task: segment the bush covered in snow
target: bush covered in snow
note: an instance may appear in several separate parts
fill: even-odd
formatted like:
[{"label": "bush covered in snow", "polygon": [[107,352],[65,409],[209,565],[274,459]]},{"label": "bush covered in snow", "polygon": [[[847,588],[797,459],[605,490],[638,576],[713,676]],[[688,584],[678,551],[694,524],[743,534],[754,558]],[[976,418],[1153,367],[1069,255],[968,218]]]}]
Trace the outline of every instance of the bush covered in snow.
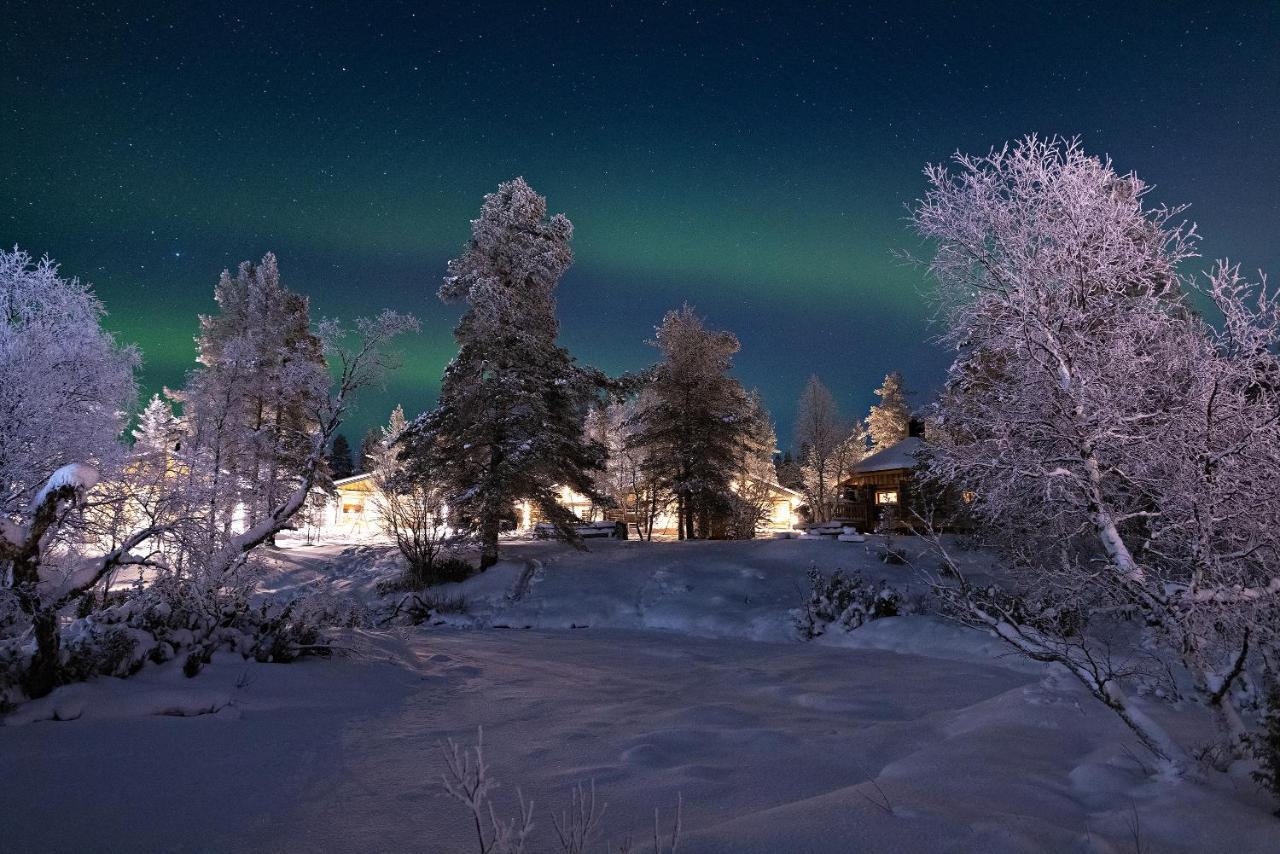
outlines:
[{"label": "bush covered in snow", "polygon": [[[308,655],[331,654],[335,628],[367,625],[367,612],[355,602],[324,595],[313,595],[286,601],[252,601],[253,581],[250,573],[241,571],[233,581],[217,586],[184,577],[162,575],[144,586],[140,582],[132,591],[113,594],[108,605],[91,610],[65,626],[55,680],[62,685],[101,676],[127,677],[149,662],[159,663],[184,658],[184,672],[193,677],[217,650],[227,650],[261,662],[289,662]],[[0,642],[0,702],[12,704],[18,700],[21,677],[35,649],[20,635]]]},{"label": "bush covered in snow", "polygon": [[883,580],[872,583],[857,574],[847,574],[842,570],[837,570],[827,577],[814,567],[807,572],[811,589],[809,596],[803,607],[796,612],[798,628],[807,640],[821,636],[833,625],[846,631],[855,629],[871,620],[902,615],[907,610],[904,593]]}]

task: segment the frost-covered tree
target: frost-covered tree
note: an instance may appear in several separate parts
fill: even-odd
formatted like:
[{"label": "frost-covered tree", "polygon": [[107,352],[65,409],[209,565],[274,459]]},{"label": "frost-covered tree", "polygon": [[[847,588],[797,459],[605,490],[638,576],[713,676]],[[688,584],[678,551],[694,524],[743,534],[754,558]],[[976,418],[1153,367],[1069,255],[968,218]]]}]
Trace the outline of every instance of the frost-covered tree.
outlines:
[{"label": "frost-covered tree", "polygon": [[[137,663],[142,655],[173,656],[176,644],[192,644],[197,636],[212,646],[229,622],[246,614],[247,597],[223,597],[221,590],[248,591],[241,572],[256,548],[284,527],[303,505],[322,466],[323,453],[356,390],[377,378],[390,362],[383,348],[388,339],[417,324],[392,312],[357,325],[359,342],[349,349],[337,324],[325,324],[318,336],[338,361],[335,391],[316,402],[311,414],[317,427],[295,486],[248,529],[209,537],[206,483],[217,480],[218,472],[191,468],[210,462],[206,456],[186,456],[187,477],[170,477],[165,466],[109,466],[121,447],[117,439],[124,423],[123,403],[133,398],[134,353],[117,349],[100,327],[101,308],[82,285],[58,278],[51,263],[34,268],[23,255],[0,281],[0,297],[6,309],[0,332],[0,372],[11,368],[5,356],[42,349],[59,357],[46,371],[0,374],[7,401],[24,401],[33,414],[55,402],[44,414],[61,429],[61,437],[79,439],[53,451],[63,461],[36,491],[24,486],[11,492],[21,498],[0,516],[1,607],[13,601],[21,617],[8,613],[0,631],[0,695],[13,696],[12,676],[29,698],[47,694],[64,675],[63,620],[71,604],[120,566],[148,566],[152,573],[150,586],[133,594],[139,602],[101,613],[67,631],[80,632],[79,642],[91,644],[115,624],[121,668]],[[14,478],[26,484],[51,464],[50,443],[32,442],[6,448],[5,471],[34,473]],[[124,509],[108,515],[112,525],[131,524],[108,539],[96,520],[108,503]],[[164,642],[136,625],[169,632],[171,615],[181,631]],[[58,402],[66,380],[55,375],[58,367],[76,380],[74,389]],[[205,399],[204,417],[213,417]],[[135,480],[149,478],[141,490]]]},{"label": "frost-covered tree", "polygon": [[397,442],[408,425],[402,406],[397,405],[391,414],[387,425],[381,428],[381,438],[376,449],[370,456],[375,492],[372,500],[379,513],[384,534],[394,542],[406,563],[405,583],[416,590],[445,580],[461,580],[442,577],[438,570],[451,534],[442,486],[420,459],[412,469],[400,457]]},{"label": "frost-covered tree", "polygon": [[836,471],[836,452],[849,436],[850,428],[826,385],[814,373],[806,384],[796,409],[796,422],[795,437],[797,446],[804,448],[804,456],[800,462],[800,481],[815,522],[830,520],[836,507],[837,485],[841,472]]},{"label": "frost-covered tree", "polygon": [[[930,475],[970,491],[972,512],[1020,570],[1018,600],[952,589],[962,612],[1032,657],[1062,663],[1098,698],[1118,713],[1153,752],[1176,763],[1186,761],[1184,748],[1127,698],[1126,677],[1137,677],[1108,655],[1103,630],[1115,610],[1138,612],[1168,665],[1185,675],[1165,690],[1189,693],[1210,709],[1237,750],[1245,727],[1237,702],[1250,698],[1251,669],[1275,651],[1280,527],[1280,303],[1267,287],[1244,282],[1233,267],[1219,267],[1205,280],[1182,276],[1178,265],[1195,254],[1195,232],[1176,223],[1181,208],[1147,207],[1145,183],[1084,152],[1078,142],[1030,138],[982,157],[957,156],[953,168],[929,167],[930,191],[914,210],[915,228],[937,245],[931,268],[957,356],[931,434]],[[1190,310],[1192,292],[1215,309],[1212,324]]]},{"label": "frost-covered tree", "polygon": [[632,446],[644,451],[646,475],[676,497],[679,537],[683,539],[709,535],[714,520],[729,511],[732,493],[730,487],[755,423],[751,398],[738,380],[728,374],[740,345],[733,333],[708,329],[688,304],[667,313],[651,344],[661,352],[662,360],[653,370],[633,420]]},{"label": "frost-covered tree", "polygon": [[349,477],[354,473],[354,466],[350,444],[344,434],[338,434],[333,441],[328,456],[329,472],[333,479],[337,480]]},{"label": "frost-covered tree", "polygon": [[625,520],[636,524],[641,536],[651,539],[658,516],[670,506],[673,496],[648,475],[646,451],[634,443],[636,427],[633,419],[642,403],[637,397],[617,400],[594,407],[589,414],[585,426],[586,436],[606,449],[605,465],[596,475],[596,490],[607,499],[610,507],[620,512]]},{"label": "frost-covered tree", "polygon": [[909,434],[911,412],[905,396],[902,375],[896,371],[887,374],[880,388],[874,390],[880,399],[879,403],[871,407],[867,418],[866,429],[871,441],[873,449],[878,450],[889,447],[907,438]]},{"label": "frost-covered tree", "polygon": [[752,539],[767,525],[775,497],[776,472],[774,458],[777,448],[777,439],[773,423],[758,392],[752,390],[748,395],[748,404],[744,422],[744,440],[741,444],[738,460],[734,470],[727,535],[736,539]]},{"label": "frost-covered tree", "polygon": [[247,525],[255,524],[295,487],[310,455],[311,440],[319,428],[314,412],[327,395],[329,380],[321,339],[311,328],[307,298],[283,287],[275,255],[268,253],[258,265],[243,261],[234,277],[224,270],[214,292],[220,312],[200,318],[198,365],[180,395],[189,436],[185,453],[207,457],[207,462],[192,465],[192,470],[217,472],[211,495],[212,524],[227,530],[242,515]]},{"label": "frost-covered tree", "polygon": [[154,394],[138,418],[138,423],[132,432],[135,453],[170,453],[176,450],[180,442],[182,430],[180,422],[174,413],[171,404],[158,394]]},{"label": "frost-covered tree", "polygon": [[122,455],[119,438],[136,395],[134,372],[139,360],[135,350],[119,346],[99,324],[106,311],[85,283],[59,276],[57,265],[46,257],[37,262],[16,247],[12,252],[0,251],[0,613],[16,606],[38,646],[33,664],[25,668],[24,679],[28,690],[43,694],[52,687],[57,655],[58,616],[44,605],[60,583],[57,573],[42,560],[45,552],[66,549],[61,528],[79,523],[61,508],[60,501],[96,484],[100,468],[114,468]]},{"label": "frost-covered tree", "polygon": [[572,262],[572,225],[562,213],[548,219],[546,201],[519,177],[485,197],[480,217],[472,222],[472,237],[463,254],[450,262],[439,296],[447,303],[464,302],[468,307],[454,332],[460,350],[445,371],[437,408],[417,419],[405,435],[406,454],[415,460],[417,469],[439,479],[457,523],[480,539],[482,570],[498,560],[498,535],[518,500],[528,500],[567,537],[574,540],[572,513],[558,502],[560,486],[598,499],[593,478],[603,461],[603,449],[583,436],[584,419],[604,379],[599,373],[579,366],[557,342],[554,289]]},{"label": "frost-covered tree", "polygon": [[0,519],[33,513],[32,499],[55,470],[77,460],[97,464],[119,452],[117,440],[136,395],[134,372],[139,357],[134,349],[120,346],[99,325],[105,309],[86,284],[59,276],[57,265],[47,258],[36,261],[16,247],[12,252],[0,250]]}]

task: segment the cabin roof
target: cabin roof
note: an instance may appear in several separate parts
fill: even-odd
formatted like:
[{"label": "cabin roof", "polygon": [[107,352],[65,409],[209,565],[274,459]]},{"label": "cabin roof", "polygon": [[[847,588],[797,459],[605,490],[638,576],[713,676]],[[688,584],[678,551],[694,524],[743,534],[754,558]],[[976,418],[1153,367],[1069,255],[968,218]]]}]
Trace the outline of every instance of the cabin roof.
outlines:
[{"label": "cabin roof", "polygon": [[913,436],[870,455],[852,467],[851,472],[857,474],[914,468],[917,464],[917,456],[924,446],[921,438]]},{"label": "cabin roof", "polygon": [[343,478],[334,480],[333,485],[335,488],[348,485],[351,485],[373,478],[374,474],[371,472],[366,472]]},{"label": "cabin roof", "polygon": [[767,480],[753,476],[749,476],[752,480],[764,485],[774,492],[784,494],[794,498],[803,498],[803,493],[785,486],[774,480]]}]

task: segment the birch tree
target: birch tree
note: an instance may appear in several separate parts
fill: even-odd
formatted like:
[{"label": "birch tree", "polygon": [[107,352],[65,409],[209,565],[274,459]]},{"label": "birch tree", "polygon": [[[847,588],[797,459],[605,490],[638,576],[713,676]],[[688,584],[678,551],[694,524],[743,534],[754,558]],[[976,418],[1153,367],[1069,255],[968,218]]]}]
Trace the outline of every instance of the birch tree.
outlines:
[{"label": "birch tree", "polygon": [[[169,477],[163,467],[144,492],[164,489],[163,496],[134,504],[133,527],[106,546],[84,526],[85,505],[129,499],[131,471],[110,464],[122,454],[118,437],[125,421],[124,403],[133,396],[134,351],[118,348],[100,326],[101,306],[82,284],[59,278],[51,262],[32,265],[28,256],[16,253],[0,259],[0,364],[0,386],[8,404],[18,404],[32,421],[43,417],[50,439],[5,447],[6,487],[14,502],[0,517],[0,569],[5,570],[0,592],[21,611],[19,678],[23,692],[31,698],[47,694],[58,683],[63,660],[61,618],[70,604],[120,566],[149,566],[160,581],[209,601],[208,625],[216,626],[228,616],[217,592],[235,583],[256,548],[282,529],[303,505],[321,470],[324,452],[357,390],[375,381],[395,361],[385,348],[391,338],[416,326],[416,321],[391,312],[358,322],[354,345],[335,323],[321,323],[316,336],[335,363],[337,378],[331,392],[312,399],[307,416],[318,428],[306,438],[308,450],[289,493],[279,496],[255,523],[235,533],[208,526],[207,484],[220,474],[207,469],[188,478]],[[44,351],[59,358],[41,373],[6,357]]]},{"label": "birch tree", "polygon": [[[1204,278],[1183,275],[1179,266],[1196,254],[1196,233],[1178,221],[1183,209],[1146,204],[1148,188],[1135,174],[1118,174],[1109,161],[1087,155],[1076,140],[1028,138],[979,158],[957,154],[951,167],[928,167],[929,191],[914,209],[915,228],[937,246],[931,265],[950,341],[958,353],[933,427],[928,470],[935,479],[970,490],[973,513],[1018,569],[1022,595],[1059,615],[1067,608],[1101,624],[1117,609],[1140,612],[1153,641],[1187,675],[1184,689],[1213,712],[1229,745],[1238,751],[1245,726],[1236,699],[1249,696],[1250,666],[1274,654],[1280,511],[1280,362],[1280,310],[1274,292],[1224,264]],[[1098,698],[1118,713],[1152,752],[1179,765],[1186,751],[1128,698],[1124,670],[1111,662],[1091,630],[1063,631],[1060,622],[1029,620],[1000,598],[961,596],[964,613],[1032,657],[1062,663]],[[1211,304],[1217,317],[1212,323],[1191,309],[1197,303]]]},{"label": "birch tree", "polygon": [[838,484],[844,469],[837,459],[837,453],[848,438],[852,428],[841,414],[832,394],[816,375],[811,375],[798,402],[794,436],[798,447],[804,449],[804,456],[800,462],[802,486],[816,522],[827,522],[834,516],[838,495]]}]

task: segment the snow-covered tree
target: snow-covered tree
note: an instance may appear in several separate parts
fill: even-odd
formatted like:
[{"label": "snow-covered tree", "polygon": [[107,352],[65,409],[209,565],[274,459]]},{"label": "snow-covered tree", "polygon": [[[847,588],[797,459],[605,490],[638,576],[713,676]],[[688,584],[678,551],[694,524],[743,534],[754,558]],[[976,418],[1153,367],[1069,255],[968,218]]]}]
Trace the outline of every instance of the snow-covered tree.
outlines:
[{"label": "snow-covered tree", "polygon": [[646,475],[676,497],[680,539],[709,535],[713,520],[729,511],[732,493],[730,487],[755,423],[751,398],[738,380],[728,374],[740,345],[733,333],[706,329],[702,320],[688,304],[667,313],[652,343],[664,357],[654,369],[633,418],[632,446],[644,452]]},{"label": "snow-covered tree", "polygon": [[636,398],[610,401],[594,407],[586,417],[585,436],[605,449],[605,464],[595,477],[597,492],[606,499],[610,508],[620,512],[624,520],[636,523],[641,536],[652,538],[655,518],[670,504],[670,496],[646,476],[644,451],[633,444],[632,439],[635,429],[632,420],[639,404]]},{"label": "snow-covered tree", "polygon": [[748,392],[748,403],[745,418],[744,435],[734,472],[727,535],[736,539],[752,539],[767,525],[775,497],[776,472],[774,461],[777,443],[776,433],[771,419],[757,391]]},{"label": "snow-covered tree", "polygon": [[451,261],[439,295],[446,303],[462,302],[469,306],[454,332],[460,351],[445,371],[437,408],[416,420],[405,435],[406,454],[416,460],[416,467],[444,485],[446,500],[459,525],[480,538],[482,570],[498,560],[498,537],[505,521],[513,518],[515,501],[528,500],[567,537],[573,540],[573,514],[558,503],[560,486],[597,498],[593,478],[603,461],[603,449],[583,436],[584,419],[604,379],[600,373],[577,366],[568,351],[558,345],[554,289],[572,261],[572,225],[562,213],[548,219],[546,201],[519,177],[485,197],[480,217],[472,222],[472,238],[461,256]]},{"label": "snow-covered tree", "polygon": [[902,375],[895,371],[886,375],[882,385],[874,391],[881,398],[879,403],[871,407],[866,424],[866,431],[869,436],[874,450],[882,450],[906,439],[909,435],[911,412],[905,397]]},{"label": "snow-covered tree", "polygon": [[349,477],[354,473],[354,466],[350,444],[344,434],[338,434],[333,441],[328,456],[329,472],[333,479],[337,480]]},{"label": "snow-covered tree", "polygon": [[[64,439],[62,449],[40,440],[6,448],[5,471],[15,473],[14,504],[0,516],[0,565],[4,570],[0,594],[17,605],[21,619],[9,615],[0,631],[5,666],[14,665],[22,691],[31,698],[48,693],[63,674],[62,619],[71,604],[120,566],[149,566],[153,579],[142,595],[148,603],[96,615],[103,620],[140,621],[172,628],[166,621],[180,601],[194,609],[177,614],[182,634],[162,642],[150,634],[151,645],[138,654],[173,655],[173,643],[190,643],[199,631],[210,645],[218,641],[213,630],[245,612],[245,596],[226,597],[220,591],[247,591],[241,571],[256,548],[285,526],[304,504],[322,467],[323,453],[356,390],[377,379],[390,362],[383,348],[389,339],[417,323],[392,312],[357,324],[359,342],[349,349],[337,324],[325,323],[318,336],[339,364],[335,391],[315,403],[310,415],[317,427],[295,485],[246,530],[210,535],[207,483],[219,476],[207,468],[199,475],[191,466],[208,464],[208,456],[187,456],[188,477],[169,477],[164,466],[137,466],[105,468],[122,449],[117,439],[126,419],[122,405],[133,397],[134,352],[118,350],[100,327],[101,308],[82,285],[58,278],[51,263],[36,266],[17,252],[0,283],[4,322],[0,327],[0,372],[0,394],[38,414],[42,411]],[[44,372],[13,371],[8,355],[41,351],[57,356],[58,362],[27,362],[48,368]],[[124,507],[127,512],[108,514],[112,525],[133,524],[106,540],[95,521],[104,505]],[[43,471],[58,454],[65,461],[35,490],[26,485]],[[143,632],[130,627],[118,635],[128,650],[138,650]],[[75,380],[74,390],[56,372],[59,367]],[[141,490],[134,480],[159,471]],[[206,397],[202,417],[216,417]],[[0,692],[8,694],[13,686],[0,683]],[[80,627],[92,636],[97,624]]]},{"label": "snow-covered tree", "polygon": [[410,588],[419,589],[448,579],[439,576],[438,567],[451,535],[442,486],[420,459],[412,469],[400,457],[397,441],[408,425],[403,409],[398,404],[391,414],[387,425],[381,428],[381,439],[376,450],[370,456],[375,492],[372,500],[379,513],[384,534],[394,542],[406,563],[405,581]]},{"label": "snow-covered tree", "polygon": [[[1186,761],[1182,746],[1127,698],[1123,668],[1109,656],[1091,626],[1119,609],[1141,613],[1151,638],[1187,679],[1170,691],[1189,691],[1214,713],[1236,749],[1245,728],[1236,702],[1260,658],[1274,654],[1280,578],[1275,568],[1280,549],[1280,304],[1267,287],[1244,282],[1233,267],[1219,267],[1205,280],[1181,276],[1178,265],[1195,253],[1195,232],[1176,223],[1181,209],[1145,205],[1146,185],[1133,174],[1122,175],[1072,141],[1030,138],[982,157],[956,156],[954,171],[935,165],[926,170],[931,189],[914,211],[915,226],[937,245],[931,267],[957,356],[931,434],[930,475],[970,492],[972,512],[1020,569],[1019,603],[1042,602],[1041,617],[1027,618],[1026,608],[1010,599],[951,590],[963,613],[1029,655],[1065,665],[1092,693],[1119,714],[1152,752],[1175,762]],[[1210,324],[1191,310],[1193,292],[1221,318]],[[1083,614],[1085,629],[1061,616]]]},{"label": "snow-covered tree", "polygon": [[234,277],[224,270],[215,290],[219,313],[201,317],[198,344],[198,365],[180,395],[189,436],[183,450],[193,474],[214,473],[208,485],[212,527],[228,530],[241,515],[250,527],[263,518],[300,481],[309,457],[312,438],[320,428],[314,412],[327,397],[330,380],[324,358],[322,340],[311,328],[307,298],[282,286],[276,257],[269,252],[258,265],[243,261]]},{"label": "snow-covered tree", "polygon": [[59,276],[57,265],[47,258],[36,261],[16,247],[12,252],[0,250],[0,519],[32,513],[35,494],[55,471],[70,462],[103,463],[103,457],[119,454],[117,439],[136,396],[134,373],[139,357],[134,349],[120,346],[99,324],[106,311],[86,284]]},{"label": "snow-covered tree", "polygon": [[176,450],[180,441],[182,429],[170,403],[158,394],[153,394],[152,398],[139,416],[138,423],[132,432],[135,453],[170,453]]},{"label": "snow-covered tree", "polygon": [[837,451],[849,436],[850,428],[826,385],[814,373],[806,384],[796,409],[796,422],[795,437],[797,446],[805,450],[800,462],[800,482],[813,514],[813,521],[822,522],[829,520],[835,512],[841,471],[835,471]]}]

